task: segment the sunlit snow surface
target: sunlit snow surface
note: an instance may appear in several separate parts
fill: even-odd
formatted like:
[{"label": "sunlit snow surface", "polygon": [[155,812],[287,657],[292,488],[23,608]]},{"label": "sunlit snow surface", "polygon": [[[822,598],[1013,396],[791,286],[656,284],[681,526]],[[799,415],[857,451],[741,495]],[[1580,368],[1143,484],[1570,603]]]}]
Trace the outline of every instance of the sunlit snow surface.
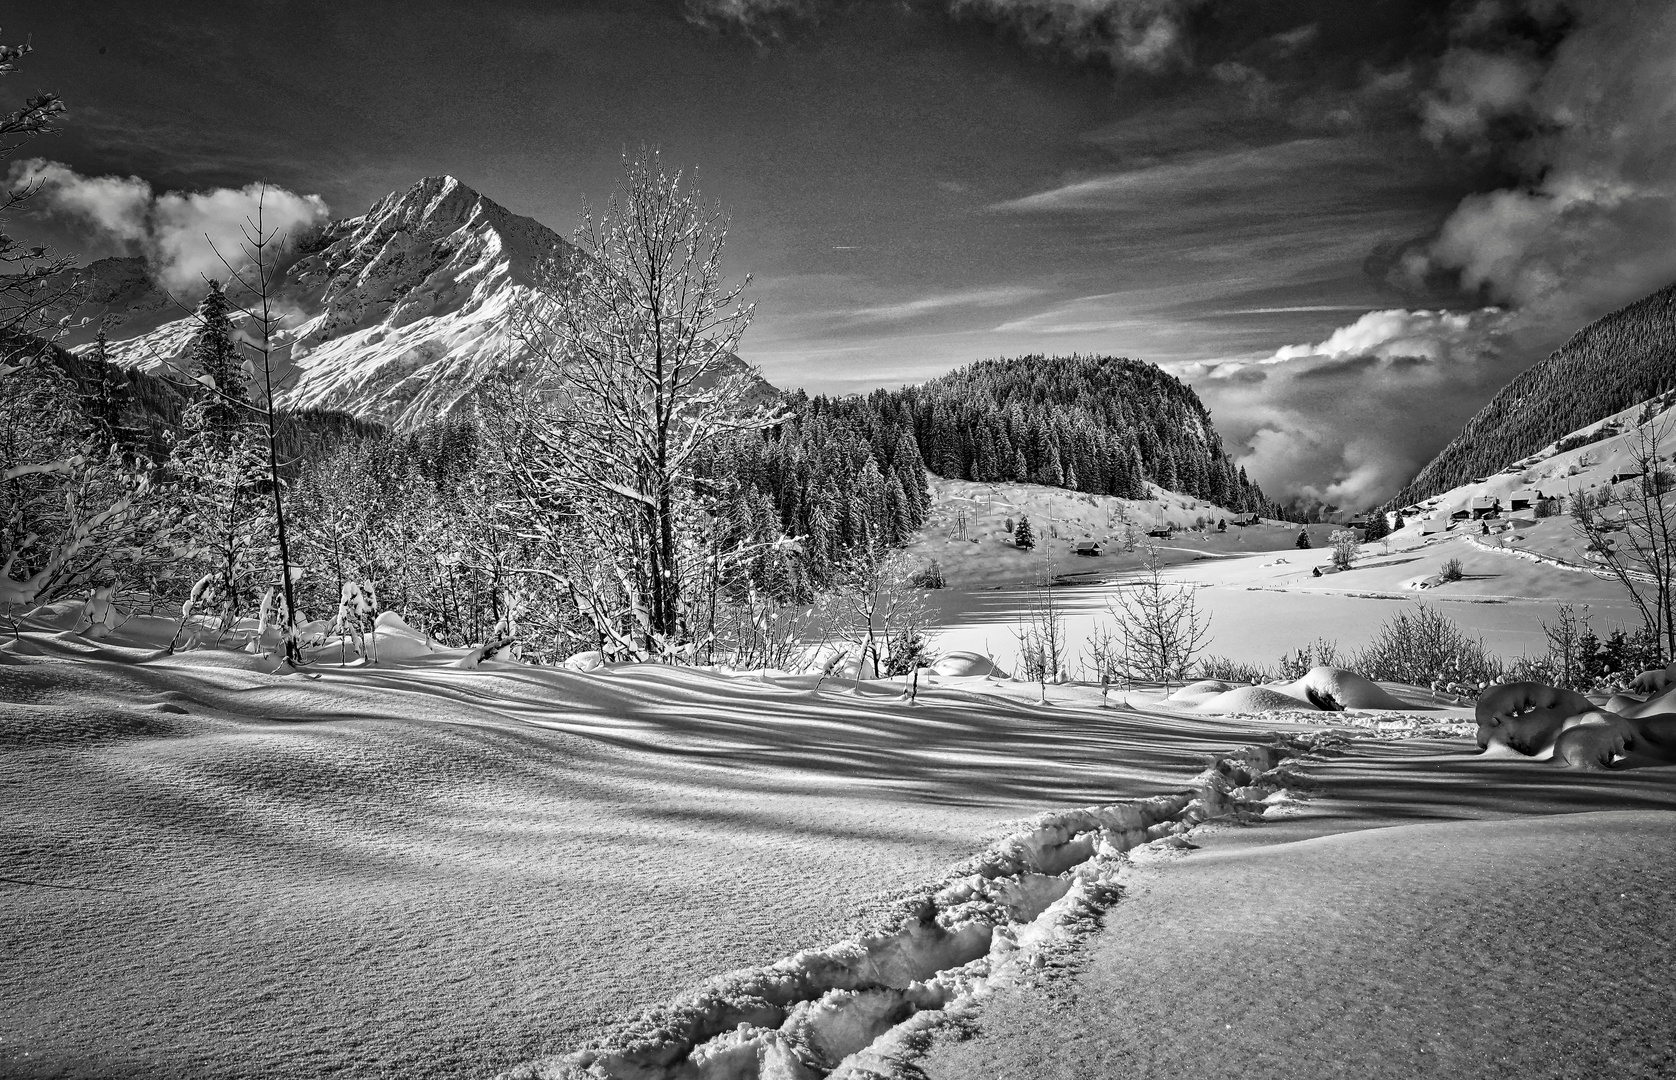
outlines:
[{"label": "sunlit snow surface", "polygon": [[319,679],[270,674],[272,661],[237,653],[154,654],[170,623],[137,619],[101,645],[42,627],[0,647],[0,918],[7,940],[0,957],[0,1074],[24,1076],[478,1076],[579,1048],[642,1010],[725,971],[770,963],[872,926],[894,899],[935,881],[1037,812],[1183,790],[1208,759],[1251,740],[1252,731],[1219,721],[1098,709],[1092,691],[1051,690],[1048,707],[1034,703],[1035,688],[941,679],[907,704],[898,685],[828,685],[817,694],[811,677],[736,676],[655,668],[580,673],[509,666],[460,671],[457,653],[429,653],[421,640],[389,641],[379,668],[318,666]]}]

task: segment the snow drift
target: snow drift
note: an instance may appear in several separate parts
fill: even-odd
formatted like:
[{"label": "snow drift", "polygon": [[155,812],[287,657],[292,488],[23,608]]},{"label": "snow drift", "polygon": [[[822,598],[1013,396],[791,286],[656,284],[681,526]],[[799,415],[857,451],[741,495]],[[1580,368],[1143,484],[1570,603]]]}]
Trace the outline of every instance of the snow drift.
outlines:
[{"label": "snow drift", "polygon": [[1374,682],[1354,672],[1335,667],[1317,666],[1294,682],[1251,686],[1236,686],[1222,681],[1208,680],[1189,684],[1167,699],[1200,711],[1214,713],[1246,713],[1272,711],[1312,710],[1334,712],[1350,709],[1403,710],[1413,708]]}]

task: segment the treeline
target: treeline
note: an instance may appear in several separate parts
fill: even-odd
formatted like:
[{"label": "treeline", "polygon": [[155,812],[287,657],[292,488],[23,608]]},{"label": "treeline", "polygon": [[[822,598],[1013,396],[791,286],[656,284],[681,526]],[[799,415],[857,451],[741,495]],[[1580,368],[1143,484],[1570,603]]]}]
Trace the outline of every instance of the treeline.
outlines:
[{"label": "treeline", "polygon": [[[28,349],[62,378],[62,386],[74,394],[76,407],[93,430],[128,453],[160,462],[168,457],[172,435],[180,430],[193,393],[179,377],[172,379],[106,361],[101,339],[80,354],[35,338]],[[305,409],[278,413],[278,451],[285,470],[294,472],[298,464],[322,453],[345,438],[381,435],[382,425],[333,410]],[[16,352],[0,340],[0,352]]]},{"label": "treeline", "polygon": [[930,495],[925,468],[910,419],[898,411],[873,407],[871,399],[810,397],[798,391],[785,397],[786,421],[764,432],[742,435],[719,444],[703,465],[706,483],[719,504],[725,542],[736,545],[772,543],[778,537],[796,538],[796,549],[768,548],[753,563],[754,581],[760,586],[803,599],[828,583],[851,554],[868,549],[901,545],[923,526],[930,512]]},{"label": "treeline", "polygon": [[[1109,358],[1070,357],[982,363],[920,387],[848,397],[785,395],[778,425],[715,440],[699,458],[681,527],[708,553],[695,621],[714,626],[738,609],[758,619],[764,603],[808,603],[856,575],[858,562],[909,541],[929,516],[928,455],[950,473],[981,479],[1022,480],[1127,497],[1145,497],[1144,479],[1246,512],[1275,510],[1227,456],[1192,390],[1150,365]],[[532,573],[532,567],[568,564],[566,521],[582,510],[553,502],[545,546],[533,543],[514,479],[525,444],[492,410],[443,418],[402,433],[333,413],[280,413],[280,456],[299,612],[329,619],[347,583],[375,582],[380,603],[450,645],[487,639],[517,595],[530,655],[556,658],[590,642],[557,581],[576,572]],[[70,575],[44,594],[73,595],[103,585],[154,610],[172,610],[210,578],[223,621],[256,615],[275,586],[273,495],[246,425],[232,412],[218,420],[213,401],[183,371],[168,379],[121,369],[102,360],[96,348],[78,357],[55,349],[51,374],[40,373],[41,400],[73,400],[74,417],[58,413],[56,446],[111,447],[113,483],[132,486],[150,538],[137,557]],[[200,330],[195,349],[212,358],[231,352],[227,327]],[[219,366],[222,389],[238,383],[235,367]],[[8,540],[22,570],[34,556]]]},{"label": "treeline", "polygon": [[1463,429],[1394,499],[1391,505],[1404,506],[1493,473],[1587,425],[1676,387],[1676,287],[1676,283],[1587,325],[1550,356],[1517,376],[1472,418]]}]

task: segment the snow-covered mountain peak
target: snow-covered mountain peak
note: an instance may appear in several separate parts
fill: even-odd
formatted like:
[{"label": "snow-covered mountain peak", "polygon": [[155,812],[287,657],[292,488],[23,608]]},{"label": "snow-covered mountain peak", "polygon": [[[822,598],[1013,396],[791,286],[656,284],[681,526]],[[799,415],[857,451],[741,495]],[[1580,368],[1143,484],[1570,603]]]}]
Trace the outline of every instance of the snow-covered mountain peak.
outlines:
[{"label": "snow-covered mountain peak", "polygon": [[[292,373],[283,399],[288,406],[334,409],[408,428],[458,408],[511,358],[510,316],[528,295],[543,263],[570,248],[559,235],[532,219],[514,214],[451,176],[432,176],[382,198],[364,214],[331,222],[303,240],[276,293],[280,309],[289,312],[284,333]],[[134,332],[122,335],[123,315],[105,318],[114,331],[110,353],[117,361],[153,369],[182,360],[193,327],[190,318],[131,322]]]},{"label": "snow-covered mountain peak", "polygon": [[[363,214],[333,221],[301,241],[277,288],[278,309],[286,313],[282,354],[288,388],[280,398],[286,406],[338,410],[406,429],[463,407],[482,383],[503,372],[519,351],[512,329],[518,307],[529,298],[546,262],[571,258],[576,250],[552,230],[531,218],[518,216],[450,175],[426,177],[408,188],[383,197]],[[82,271],[107,284],[98,291],[105,302],[98,310],[83,311],[111,328],[110,356],[119,362],[154,370],[169,364],[182,366],[193,327],[191,318],[167,317],[179,308],[163,307],[155,289],[133,285],[136,267],[94,265]]]}]

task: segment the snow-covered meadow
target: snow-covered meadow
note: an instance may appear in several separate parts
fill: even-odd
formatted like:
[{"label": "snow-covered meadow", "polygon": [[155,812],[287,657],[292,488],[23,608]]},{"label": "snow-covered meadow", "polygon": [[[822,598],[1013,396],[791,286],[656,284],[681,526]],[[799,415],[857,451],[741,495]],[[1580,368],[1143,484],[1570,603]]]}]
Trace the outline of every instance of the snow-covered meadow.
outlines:
[{"label": "snow-covered meadow", "polygon": [[[1158,490],[1151,501],[1119,500],[1024,484],[981,484],[937,479],[932,520],[911,551],[917,560],[938,562],[950,587],[926,594],[939,648],[990,654],[1004,671],[1018,670],[1019,630],[1041,603],[1038,581],[1053,580],[1056,607],[1064,622],[1071,675],[1086,673],[1090,641],[1099,626],[1113,624],[1112,601],[1137,576],[1149,544],[1165,564],[1171,584],[1197,586],[1196,601],[1210,619],[1205,653],[1264,666],[1324,638],[1353,653],[1394,613],[1430,603],[1499,656],[1538,655],[1548,647],[1543,629],[1562,603],[1586,608],[1599,627],[1634,626],[1640,620],[1618,584],[1586,571],[1531,559],[1521,548],[1465,531],[1431,534],[1411,525],[1386,541],[1364,544],[1353,570],[1315,575],[1314,569],[1332,566],[1326,538],[1337,526],[1309,525],[1312,548],[1296,549],[1297,524],[1275,522],[1217,531],[1216,523],[1236,516],[1204,502]],[[1182,527],[1168,538],[1141,538],[1135,551],[1125,551],[1120,542],[1123,515],[1141,527],[1173,522]],[[1041,538],[1033,551],[1014,547],[1003,523],[1028,514]],[[1441,567],[1452,558],[1462,561],[1463,580],[1438,586]],[[1073,545],[1086,538],[1103,542],[1099,556],[1077,555]],[[1568,529],[1563,518],[1542,522],[1544,536]]]},{"label": "snow-covered meadow", "polygon": [[0,647],[0,797],[6,826],[0,899],[7,929],[0,1060],[8,1076],[480,1076],[579,1048],[640,1011],[718,974],[771,962],[886,921],[893,901],[923,889],[1039,811],[1182,791],[1207,760],[1252,740],[1252,732],[1215,720],[1098,709],[1095,691],[1066,692],[1044,709],[1030,690],[978,679],[926,679],[914,704],[892,683],[814,687],[815,676],[735,675],[649,666],[583,673],[506,664],[462,671],[459,652],[387,646],[379,667],[317,665],[319,678],[274,674],[267,658],[205,650],[159,657],[173,624],[140,617],[97,644],[62,630],[76,615],[68,605]]}]

